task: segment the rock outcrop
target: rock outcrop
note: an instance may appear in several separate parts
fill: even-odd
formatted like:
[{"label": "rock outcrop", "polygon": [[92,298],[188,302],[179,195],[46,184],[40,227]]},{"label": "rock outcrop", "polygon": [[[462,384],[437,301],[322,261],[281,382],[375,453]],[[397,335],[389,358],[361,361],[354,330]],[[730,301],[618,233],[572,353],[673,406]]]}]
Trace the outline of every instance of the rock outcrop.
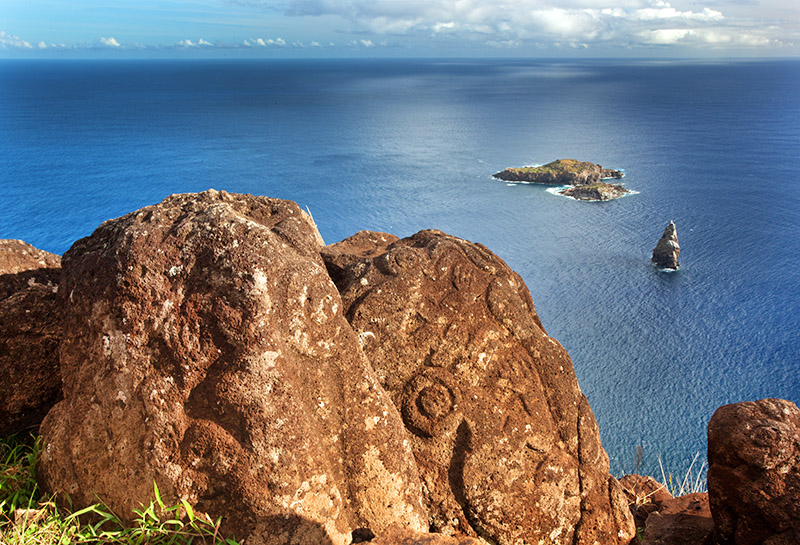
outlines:
[{"label": "rock outcrop", "polygon": [[21,240],[7,239],[0,239],[0,275],[13,274],[30,270],[45,269],[56,269],[60,267],[60,256],[39,249]]},{"label": "rock outcrop", "polygon": [[61,380],[58,368],[58,347],[61,335],[61,317],[58,307],[57,293],[60,276],[60,256],[42,251],[19,240],[0,240],[0,383],[4,386],[0,397],[0,435],[4,436],[16,433],[36,432],[44,416],[61,397]]},{"label": "rock outcrop", "polygon": [[670,221],[653,251],[652,260],[656,267],[662,269],[677,270],[679,267],[678,259],[680,252],[676,231],[676,227],[673,221]]},{"label": "rock outcrop", "polygon": [[604,169],[601,165],[570,159],[560,159],[539,167],[522,167],[518,168],[510,167],[493,175],[494,178],[506,181],[530,183],[538,183],[564,185],[589,185],[597,183],[602,179],[615,178],[622,178],[623,174],[620,170]]},{"label": "rock outcrop", "polygon": [[649,476],[644,476],[636,474],[629,474],[621,477],[620,482],[634,518],[634,522],[637,528],[644,528],[646,520],[651,513],[659,511],[664,503],[673,498],[672,494],[667,490],[665,486]]},{"label": "rock outcrop", "polygon": [[709,507],[708,493],[692,493],[663,501],[658,510],[651,513],[647,519],[641,541],[642,545],[712,545],[714,526]]},{"label": "rock outcrop", "polygon": [[595,417],[580,390],[568,355],[558,342],[545,333],[523,280],[485,247],[435,231],[425,231],[387,245],[377,243],[369,256],[356,259],[348,251],[349,241],[325,248],[323,254],[329,266],[344,268],[338,279],[346,314],[385,389],[401,411],[422,476],[424,492],[432,529],[439,533],[478,536],[498,545],[546,544],[626,544],[635,536],[632,519],[619,483],[608,474],[608,458],[601,445]]},{"label": "rock outcrop", "polygon": [[786,545],[800,543],[800,411],[794,403],[779,399],[765,399],[754,402],[745,402],[722,406],[716,410],[708,425],[708,489],[710,506],[715,526],[715,540],[720,545]]},{"label": "rock outcrop", "polygon": [[560,194],[579,200],[592,201],[604,201],[619,198],[631,193],[620,184],[611,184],[600,182],[591,185],[579,186],[569,188],[559,191]]},{"label": "rock outcrop", "polygon": [[41,427],[45,445],[37,472],[44,489],[62,499],[68,493],[76,509],[101,500],[122,517],[152,497],[154,481],[166,500],[186,499],[198,511],[223,517],[222,533],[253,545],[344,545],[368,529],[378,535],[395,522],[415,530],[428,530],[416,465],[401,417],[375,376],[342,312],[341,300],[319,254],[323,242],[311,219],[293,202],[213,191],[177,196],[103,224],[91,236],[78,241],[64,256],[60,291],[66,335],[59,351],[65,398],[50,411]]}]

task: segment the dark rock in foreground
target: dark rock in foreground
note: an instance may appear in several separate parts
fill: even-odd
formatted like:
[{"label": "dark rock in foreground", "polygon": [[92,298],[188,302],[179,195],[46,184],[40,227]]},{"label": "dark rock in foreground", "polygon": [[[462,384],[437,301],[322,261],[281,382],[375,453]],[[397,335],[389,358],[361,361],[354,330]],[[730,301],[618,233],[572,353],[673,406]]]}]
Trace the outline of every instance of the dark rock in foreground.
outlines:
[{"label": "dark rock in foreground", "polygon": [[601,165],[569,159],[560,159],[539,167],[522,167],[518,168],[510,167],[493,175],[495,178],[506,181],[563,185],[589,185],[597,183],[602,179],[613,178],[623,178],[623,172],[611,169],[604,169]]},{"label": "dark rock in foreground", "polygon": [[61,314],[59,310],[57,293],[61,273],[59,256],[45,252],[18,240],[0,240],[0,382],[3,390],[0,396],[0,435],[35,432],[48,411],[61,397],[61,380],[58,364],[58,348],[61,336]]},{"label": "dark rock in foreground", "polygon": [[708,425],[708,485],[710,506],[715,525],[715,537],[719,545],[795,545],[800,543],[800,411],[794,403],[779,399],[765,399],[754,402],[744,402],[723,406],[716,410]]},{"label": "dark rock in foreground", "polygon": [[80,240],[64,255],[61,297],[66,335],[60,349],[65,399],[52,409],[41,426],[44,448],[37,472],[44,489],[62,499],[68,493],[75,509],[101,501],[124,518],[152,496],[154,480],[167,501],[186,500],[197,510],[223,518],[222,533],[244,542],[262,545],[346,545],[355,529],[368,528],[377,535],[395,522],[419,531],[428,528],[416,465],[400,416],[372,370],[342,312],[341,300],[319,254],[323,242],[312,221],[294,202],[209,191],[201,194],[173,195],[161,203],[104,223],[89,237]]},{"label": "dark rock in foreground", "polygon": [[546,543],[554,545],[627,544],[635,534],[632,519],[618,481],[608,474],[608,457],[602,448],[594,415],[579,388],[569,356],[559,343],[545,333],[523,280],[485,247],[436,231],[425,231],[387,245],[383,240],[368,256],[355,260],[348,241],[326,248],[324,254],[329,267],[348,263],[338,281],[346,313],[381,381],[402,414],[420,470],[432,529],[445,534],[468,534],[501,545]]},{"label": "dark rock in foreground", "polygon": [[670,221],[653,251],[651,260],[658,268],[676,270],[679,268],[679,264],[678,259],[680,252],[676,231],[676,227],[673,221]]},{"label": "dark rock in foreground", "polygon": [[578,200],[593,201],[603,201],[615,199],[631,193],[620,184],[611,184],[601,182],[590,185],[572,187],[558,192],[561,194]]},{"label": "dark rock in foreground", "polygon": [[464,536],[452,537],[434,533],[418,532],[397,525],[393,525],[384,533],[368,542],[371,545],[485,545],[486,542],[472,537]]}]

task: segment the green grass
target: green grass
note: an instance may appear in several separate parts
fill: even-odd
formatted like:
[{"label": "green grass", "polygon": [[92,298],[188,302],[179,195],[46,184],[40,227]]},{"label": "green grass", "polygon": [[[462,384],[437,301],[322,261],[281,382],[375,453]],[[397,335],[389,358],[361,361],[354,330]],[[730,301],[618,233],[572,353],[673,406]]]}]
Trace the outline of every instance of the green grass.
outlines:
[{"label": "green grass", "polygon": [[0,542],[4,545],[59,545],[84,544],[159,545],[188,545],[192,544],[239,545],[236,541],[219,535],[220,519],[213,520],[208,514],[195,512],[185,500],[171,506],[165,505],[155,482],[153,498],[139,509],[134,510],[132,522],[126,524],[110,509],[101,502],[73,512],[63,506],[58,506],[49,498],[43,496],[35,480],[35,470],[41,446],[41,438],[12,438],[0,439]]}]

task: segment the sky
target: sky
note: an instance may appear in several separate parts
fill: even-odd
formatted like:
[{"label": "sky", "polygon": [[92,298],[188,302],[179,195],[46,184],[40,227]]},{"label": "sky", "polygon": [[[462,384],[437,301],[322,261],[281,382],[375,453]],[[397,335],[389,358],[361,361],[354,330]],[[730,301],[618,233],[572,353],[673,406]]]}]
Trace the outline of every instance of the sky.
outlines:
[{"label": "sky", "polygon": [[379,57],[768,57],[800,56],[800,2],[794,0],[252,0],[0,0],[0,57],[46,58],[69,57],[137,58],[154,57],[262,57],[266,58]]}]

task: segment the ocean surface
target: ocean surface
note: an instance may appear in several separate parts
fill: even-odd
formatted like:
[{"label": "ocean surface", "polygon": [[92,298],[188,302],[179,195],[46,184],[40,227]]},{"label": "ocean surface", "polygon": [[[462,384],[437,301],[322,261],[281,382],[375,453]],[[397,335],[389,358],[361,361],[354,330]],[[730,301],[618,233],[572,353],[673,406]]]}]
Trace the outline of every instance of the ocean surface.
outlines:
[{"label": "ocean surface", "polygon": [[[644,449],[642,471],[660,475],[659,456],[666,470],[682,475],[697,452],[705,458],[706,424],[720,404],[771,397],[800,401],[800,61],[568,61],[508,60],[444,61],[0,61],[0,238],[18,238],[59,254],[104,221],[178,193],[214,188],[291,199],[310,210],[328,244],[365,228],[406,236],[433,227],[488,246],[524,277],[548,333],[569,349],[582,388],[596,414],[614,475],[633,470],[637,445]],[[506,184],[490,177],[504,167],[546,163],[558,158],[575,158],[626,170],[625,185],[639,193],[611,202],[580,202],[549,193],[542,186]],[[676,273],[659,272],[649,264],[652,250],[669,220],[677,224],[682,268]]]}]

